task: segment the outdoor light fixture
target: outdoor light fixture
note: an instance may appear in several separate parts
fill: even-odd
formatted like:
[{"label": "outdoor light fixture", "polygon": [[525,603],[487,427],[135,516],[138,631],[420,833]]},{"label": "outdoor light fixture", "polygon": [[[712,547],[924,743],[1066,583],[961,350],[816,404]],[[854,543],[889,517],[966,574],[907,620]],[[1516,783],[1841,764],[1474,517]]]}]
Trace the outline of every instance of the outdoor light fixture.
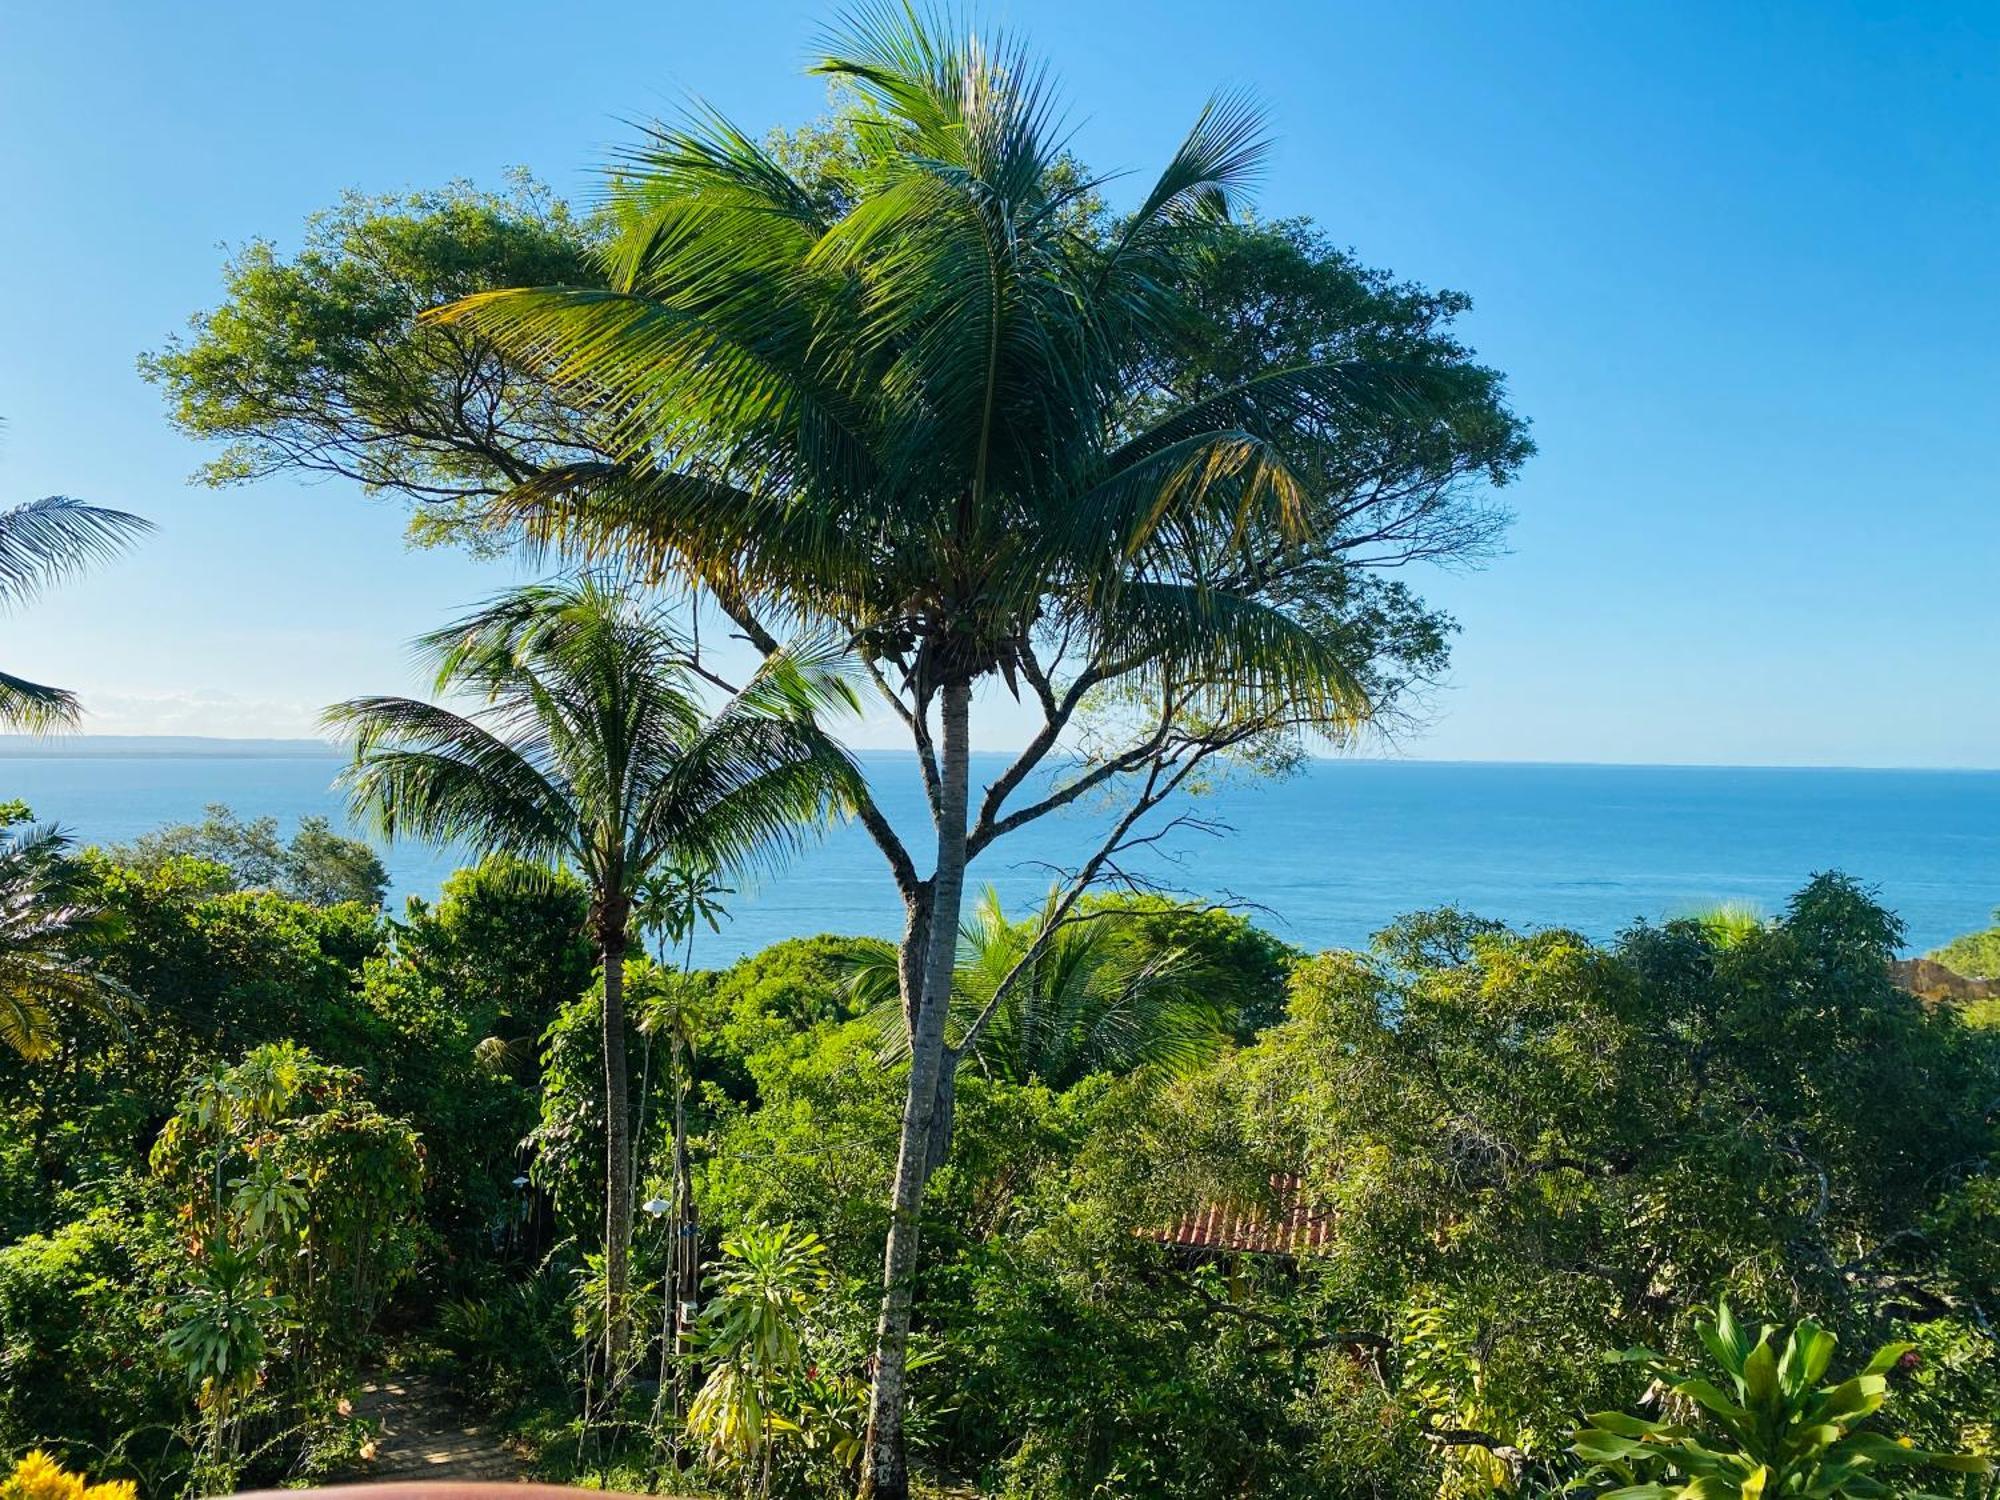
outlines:
[{"label": "outdoor light fixture", "polygon": [[643,1211],[656,1218],[666,1213],[672,1205],[666,1200],[659,1197],[655,1197],[648,1200],[642,1205]]}]

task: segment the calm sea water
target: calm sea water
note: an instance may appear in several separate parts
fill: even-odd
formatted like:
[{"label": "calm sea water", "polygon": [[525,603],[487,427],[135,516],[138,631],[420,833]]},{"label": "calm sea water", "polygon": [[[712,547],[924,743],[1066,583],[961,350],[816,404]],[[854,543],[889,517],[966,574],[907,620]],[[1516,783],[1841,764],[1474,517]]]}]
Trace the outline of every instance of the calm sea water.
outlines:
[{"label": "calm sea water", "polygon": [[[1146,863],[1149,873],[1192,895],[1251,903],[1259,920],[1300,946],[1356,945],[1399,913],[1447,902],[1522,925],[1563,925],[1606,938],[1637,918],[1656,919],[1720,901],[1746,902],[1771,913],[1813,872],[1839,868],[1874,884],[1907,924],[1910,946],[1919,951],[1987,923],[2000,899],[2000,772],[1611,767],[1345,761],[1317,763],[1288,781],[1228,786],[1193,805],[1202,817],[1230,825],[1227,833],[1178,832]],[[338,763],[328,755],[84,755],[0,758],[0,800],[18,796],[91,843],[117,841],[224,801],[246,816],[273,813],[287,826],[315,812],[345,821],[329,783]],[[894,935],[901,915],[881,857],[859,828],[843,828],[735,898],[733,919],[698,956],[714,963],[791,935],[826,931]],[[1086,847],[1102,811],[1085,809],[1052,818],[997,845],[973,868],[974,883],[993,883],[1014,906],[1033,901]],[[923,826],[921,794],[909,756],[864,756],[888,815],[914,836]],[[401,845],[385,851],[395,895],[430,895],[464,856]]]}]

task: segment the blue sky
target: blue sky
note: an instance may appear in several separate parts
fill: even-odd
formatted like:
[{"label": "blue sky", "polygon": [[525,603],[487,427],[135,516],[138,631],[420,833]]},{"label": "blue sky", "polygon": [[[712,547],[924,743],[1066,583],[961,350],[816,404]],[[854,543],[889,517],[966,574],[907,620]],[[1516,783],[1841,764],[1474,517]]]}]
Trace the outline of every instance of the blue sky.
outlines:
[{"label": "blue sky", "polygon": [[[1403,754],[1470,759],[2000,766],[2000,681],[1994,644],[2000,372],[2000,8],[1989,4],[1548,4],[1010,0],[982,13],[1029,32],[1063,77],[1084,155],[1098,166],[1156,166],[1212,86],[1251,85],[1270,106],[1278,147],[1259,204],[1270,215],[1311,214],[1373,264],[1475,297],[1465,331],[1532,419],[1542,451],[1507,497],[1518,516],[1506,554],[1481,573],[1422,579],[1464,622],[1453,675]],[[510,578],[508,567],[402,549],[400,511],[341,486],[276,483],[218,493],[185,485],[201,452],[170,430],[133,360],[217,296],[221,247],[256,235],[291,244],[304,217],[350,187],[389,192],[526,167],[582,196],[633,118],[667,111],[692,91],[756,130],[812,116],[825,97],[799,70],[827,7],[801,4],[402,3],[0,6],[0,498],[67,492],[144,512],[162,528],[129,558],[0,625],[7,668],[82,689],[100,733],[296,734],[334,697],[415,686],[402,643]],[[985,711],[987,744],[1017,742],[1021,727],[1003,703]]]}]

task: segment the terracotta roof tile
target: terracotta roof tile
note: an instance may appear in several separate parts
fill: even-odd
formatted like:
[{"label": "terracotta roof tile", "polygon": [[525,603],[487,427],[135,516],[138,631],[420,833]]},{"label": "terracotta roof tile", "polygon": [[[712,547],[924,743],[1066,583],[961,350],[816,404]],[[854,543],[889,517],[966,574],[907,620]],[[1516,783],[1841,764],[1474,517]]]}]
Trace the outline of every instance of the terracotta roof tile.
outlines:
[{"label": "terracotta roof tile", "polygon": [[1298,1174],[1272,1174],[1270,1179],[1275,1215],[1267,1215],[1260,1206],[1212,1203],[1199,1208],[1164,1230],[1139,1231],[1143,1236],[1170,1245],[1214,1251],[1293,1255],[1321,1247],[1331,1242],[1334,1225],[1332,1210],[1308,1206]]}]

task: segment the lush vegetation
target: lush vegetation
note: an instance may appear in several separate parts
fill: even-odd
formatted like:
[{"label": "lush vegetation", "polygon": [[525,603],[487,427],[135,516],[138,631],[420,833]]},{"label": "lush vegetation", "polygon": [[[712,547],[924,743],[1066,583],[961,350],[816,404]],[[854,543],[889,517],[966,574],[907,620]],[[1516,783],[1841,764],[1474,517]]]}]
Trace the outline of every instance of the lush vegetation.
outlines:
[{"label": "lush vegetation", "polygon": [[[950,1154],[925,1200],[909,1422],[917,1479],[1019,1495],[1454,1495],[1557,1484],[1610,1461],[1618,1420],[1695,1433],[1716,1411],[1682,1372],[1662,1405],[1654,1376],[1693,1369],[1717,1335],[1693,1313],[1719,1289],[1776,1320],[1811,1319],[1811,1351],[1896,1349],[1868,1373],[1908,1454],[1993,1452],[2000,1362],[1987,1321],[2000,1289],[2000,1196],[1994,1188],[2000,1036],[1887,981],[1898,926],[1853,883],[1830,875],[1801,891],[1777,923],[1639,926],[1608,947],[1560,931],[1514,933],[1451,911],[1409,917],[1364,953],[1291,954],[1228,913],[1101,897],[1082,932],[1110,935],[1029,990],[1020,1016],[960,1063]],[[631,1374],[605,1390],[603,1029],[588,886],[499,856],[402,914],[232,887],[193,855],[135,869],[98,852],[67,853],[68,890],[101,916],[73,934],[76,955],[125,997],[116,1007],[51,998],[53,1053],[0,1056],[0,1448],[40,1448],[93,1477],[135,1477],[148,1494],[340,1470],[368,1440],[342,1403],[382,1351],[431,1369],[510,1425],[551,1476],[819,1495],[851,1487],[862,1459],[878,1270],[907,1064],[871,995],[883,949],[869,939],[797,939],[709,973],[631,947],[622,963],[636,1195],[671,1201],[684,1176],[701,1281],[667,1288],[680,1215],[635,1216]],[[1322,1226],[1299,1255],[1168,1246],[1161,1231],[1209,1204]],[[1102,1044],[1099,1020],[1134,981],[1229,967],[1235,988],[1203,987],[1199,1047],[1174,1003],[1132,1005]],[[967,930],[967,992],[977,999],[977,958],[1007,933],[990,920]],[[1785,1399],[1810,1398],[1827,1364],[1816,1351]],[[1910,1485],[1958,1481],[1911,1467]]]},{"label": "lush vegetation", "polygon": [[1932,952],[1929,956],[1957,974],[1970,979],[2000,980],[2000,910],[1994,913],[1996,925],[1982,931],[1964,935]]},{"label": "lush vegetation", "polygon": [[[1532,453],[1524,422],[1452,327],[1467,302],[1365,268],[1308,221],[1260,222],[1241,210],[1265,131],[1243,99],[1218,97],[1124,209],[1071,152],[1035,58],[886,7],[835,32],[817,69],[840,89],[833,118],[761,143],[711,113],[645,134],[586,220],[532,186],[343,202],[291,257],[254,243],[225,268],[226,302],[145,363],[185,431],[225,442],[209,483],[305,470],[414,499],[420,540],[525,550],[559,571],[423,638],[437,701],[372,695],[328,710],[354,752],[344,787],[376,833],[477,851],[432,903],[384,913],[381,859],[328,825],[210,814],[114,849],[82,851],[15,808],[0,866],[0,1438],[24,1493],[72,1494],[84,1472],[166,1496],[349,1471],[370,1441],[349,1397],[384,1360],[424,1367],[502,1424],[545,1475],[631,1486],[791,1495],[1464,1497],[1498,1491],[1853,1496],[1985,1481],[2000,1403],[2000,1034],[1981,1012],[1897,989],[1898,921],[1850,878],[1819,875],[1771,922],[1725,912],[1594,941],[1437,910],[1406,917],[1362,952],[1296,953],[1239,915],[1141,887],[1134,859],[1222,775],[1273,773],[1396,717],[1446,663],[1453,624],[1391,570],[1483,557],[1505,521],[1492,496]],[[734,872],[803,848],[834,817],[856,818],[881,850],[901,937],[806,937],[700,972],[688,940],[724,920]],[[1089,798],[1104,814],[1037,908],[1011,913],[972,885],[1015,830]],[[837,737],[864,697],[907,734],[930,817],[923,845],[891,825]],[[1025,750],[975,787],[972,699],[998,687],[1040,713]],[[1750,1338],[1730,1305],[1795,1325]]]}]

